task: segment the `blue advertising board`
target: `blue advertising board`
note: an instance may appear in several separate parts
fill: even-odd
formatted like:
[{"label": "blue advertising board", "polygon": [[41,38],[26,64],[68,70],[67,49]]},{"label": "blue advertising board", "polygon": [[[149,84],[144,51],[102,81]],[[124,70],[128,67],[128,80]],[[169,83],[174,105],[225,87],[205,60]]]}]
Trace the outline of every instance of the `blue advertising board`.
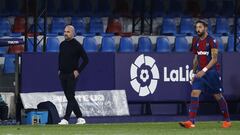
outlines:
[{"label": "blue advertising board", "polygon": [[[189,82],[192,75],[192,61],[193,57],[192,53],[89,53],[89,63],[80,75],[80,76],[77,86],[77,90],[81,91],[88,90],[107,90],[122,89],[126,90],[127,99],[131,102],[144,102],[181,101],[189,100],[190,96],[191,86]],[[58,74],[58,53],[22,53],[21,74],[21,93],[38,92],[43,92],[62,91],[59,81]],[[225,92],[224,94],[231,99],[240,99],[240,88],[239,84],[240,76],[240,72],[237,72],[240,67],[240,62],[238,62],[240,58],[240,53],[223,53],[219,58],[219,62],[222,67],[221,70],[221,74],[223,77],[223,85]]]},{"label": "blue advertising board", "polygon": [[155,53],[137,54],[139,53],[127,54],[123,54],[119,53],[121,54],[116,54],[116,65],[115,69],[116,79],[116,88],[126,89],[127,96],[129,101],[176,101],[186,99],[189,95],[191,87],[190,83],[189,83],[192,72],[192,57],[193,57],[191,53],[173,53],[169,54],[167,53],[161,54]]},{"label": "blue advertising board", "polygon": [[[58,53],[22,53],[21,76],[21,92],[45,92],[60,91],[62,90],[58,76]],[[114,79],[114,53],[101,53],[97,54],[93,53],[88,54],[89,59],[89,63],[85,69],[84,69],[80,75],[77,86],[77,90],[96,90],[113,89],[115,88]]]}]

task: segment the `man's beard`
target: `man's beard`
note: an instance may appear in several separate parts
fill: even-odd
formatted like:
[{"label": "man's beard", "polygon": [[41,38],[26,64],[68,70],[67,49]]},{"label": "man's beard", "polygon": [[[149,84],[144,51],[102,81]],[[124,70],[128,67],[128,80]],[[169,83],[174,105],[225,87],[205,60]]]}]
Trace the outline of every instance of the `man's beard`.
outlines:
[{"label": "man's beard", "polygon": [[65,40],[69,40],[70,38],[68,36],[64,35]]},{"label": "man's beard", "polygon": [[201,37],[203,37],[205,34],[205,32],[199,33],[198,31],[198,36]]}]

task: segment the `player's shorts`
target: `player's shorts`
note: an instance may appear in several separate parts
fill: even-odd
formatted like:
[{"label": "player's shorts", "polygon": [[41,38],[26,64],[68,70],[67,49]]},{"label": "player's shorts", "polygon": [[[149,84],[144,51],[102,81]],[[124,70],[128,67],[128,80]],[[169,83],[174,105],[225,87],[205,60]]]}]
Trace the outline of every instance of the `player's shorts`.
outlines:
[{"label": "player's shorts", "polygon": [[205,75],[201,78],[194,78],[194,80],[192,84],[192,89],[195,90],[201,90],[202,92],[206,92],[211,94],[215,94],[222,93],[223,91],[221,80],[219,74],[216,70],[210,70],[208,71],[207,71]]}]

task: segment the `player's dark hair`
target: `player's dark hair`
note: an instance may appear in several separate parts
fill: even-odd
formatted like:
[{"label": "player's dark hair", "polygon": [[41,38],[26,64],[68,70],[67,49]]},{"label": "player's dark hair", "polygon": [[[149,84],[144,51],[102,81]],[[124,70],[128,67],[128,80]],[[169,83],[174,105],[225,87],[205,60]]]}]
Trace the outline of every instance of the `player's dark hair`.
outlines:
[{"label": "player's dark hair", "polygon": [[195,24],[196,27],[196,24],[200,23],[204,25],[204,27],[208,27],[208,25],[207,21],[200,19],[201,20],[197,20]]}]

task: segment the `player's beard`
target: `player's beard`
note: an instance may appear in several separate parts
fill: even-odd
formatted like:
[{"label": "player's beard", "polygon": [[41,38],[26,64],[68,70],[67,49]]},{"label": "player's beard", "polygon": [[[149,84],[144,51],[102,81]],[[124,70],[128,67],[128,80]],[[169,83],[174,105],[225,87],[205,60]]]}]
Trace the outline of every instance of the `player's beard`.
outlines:
[{"label": "player's beard", "polygon": [[203,30],[203,32],[199,32],[199,30],[197,33],[199,37],[204,37],[205,33]]}]

